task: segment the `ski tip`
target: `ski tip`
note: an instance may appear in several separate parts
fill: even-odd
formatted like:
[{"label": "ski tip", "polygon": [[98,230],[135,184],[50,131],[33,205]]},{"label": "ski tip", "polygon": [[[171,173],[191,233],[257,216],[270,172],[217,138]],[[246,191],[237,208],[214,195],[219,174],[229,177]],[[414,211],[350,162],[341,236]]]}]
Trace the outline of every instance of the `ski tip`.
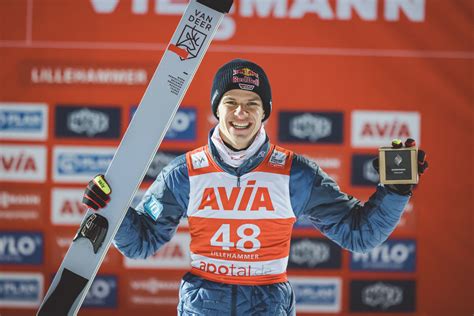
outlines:
[{"label": "ski tip", "polygon": [[202,4],[210,8],[222,13],[228,13],[233,3],[233,0],[217,0],[219,1],[213,0],[197,0],[197,2]]}]

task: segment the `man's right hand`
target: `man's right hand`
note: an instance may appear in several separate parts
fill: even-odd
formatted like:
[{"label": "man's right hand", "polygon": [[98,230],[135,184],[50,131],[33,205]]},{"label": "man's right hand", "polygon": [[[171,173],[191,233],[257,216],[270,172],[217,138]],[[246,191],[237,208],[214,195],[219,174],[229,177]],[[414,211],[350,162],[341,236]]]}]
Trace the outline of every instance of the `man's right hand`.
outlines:
[{"label": "man's right hand", "polygon": [[95,210],[105,207],[110,200],[110,196],[111,190],[110,186],[106,180],[104,175],[99,174],[92,179],[88,184],[87,188],[85,190],[82,201],[86,206],[91,208]]}]

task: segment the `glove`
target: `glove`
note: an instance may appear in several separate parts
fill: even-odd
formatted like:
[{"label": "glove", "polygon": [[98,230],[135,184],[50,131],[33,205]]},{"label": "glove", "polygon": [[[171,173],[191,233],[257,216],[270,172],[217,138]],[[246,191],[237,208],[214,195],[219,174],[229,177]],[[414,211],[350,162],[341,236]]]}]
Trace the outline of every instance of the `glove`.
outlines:
[{"label": "glove", "polygon": [[[396,193],[403,195],[411,195],[411,191],[414,186],[413,184],[386,184],[385,187],[389,190]],[[419,149],[418,152],[418,174],[421,176],[425,171],[428,167],[428,163],[426,160],[426,154],[423,150]],[[392,148],[402,148],[403,146],[402,140],[397,139],[392,140]],[[417,145],[414,139],[408,138],[405,142],[405,147],[413,147]],[[374,168],[379,173],[379,159],[375,158],[372,162]]]},{"label": "glove", "polygon": [[111,189],[108,183],[105,179],[105,175],[99,174],[92,179],[88,184],[87,188],[86,188],[83,196],[82,203],[91,208],[97,210],[106,206],[110,200]]}]

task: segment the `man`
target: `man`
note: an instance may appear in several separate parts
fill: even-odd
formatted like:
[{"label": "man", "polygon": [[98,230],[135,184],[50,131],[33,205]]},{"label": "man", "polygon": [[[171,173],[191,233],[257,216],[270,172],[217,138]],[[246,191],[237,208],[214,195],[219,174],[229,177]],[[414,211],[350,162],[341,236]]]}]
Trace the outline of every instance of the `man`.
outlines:
[{"label": "man", "polygon": [[[116,247],[126,256],[132,258],[145,258],[153,254],[174,235],[179,222],[183,216],[188,218],[191,238],[191,271],[184,276],[180,288],[178,315],[295,315],[295,298],[291,287],[287,281],[286,271],[293,223],[299,218],[305,217],[326,236],[345,248],[357,252],[365,252],[381,244],[394,229],[411,194],[411,186],[379,186],[366,204],[340,191],[336,183],[312,161],[269,142],[262,123],[269,118],[272,108],[271,91],[268,79],[262,68],[252,62],[238,59],[221,66],[214,78],[211,97],[212,111],[219,121],[218,126],[210,131],[209,144],[176,158],[163,170],[145,194],[137,209],[130,208],[114,240]],[[106,183],[101,175],[90,182],[84,197],[84,203],[95,209],[105,206],[108,198],[95,182]],[[427,167],[423,152],[420,156],[420,172]]]}]

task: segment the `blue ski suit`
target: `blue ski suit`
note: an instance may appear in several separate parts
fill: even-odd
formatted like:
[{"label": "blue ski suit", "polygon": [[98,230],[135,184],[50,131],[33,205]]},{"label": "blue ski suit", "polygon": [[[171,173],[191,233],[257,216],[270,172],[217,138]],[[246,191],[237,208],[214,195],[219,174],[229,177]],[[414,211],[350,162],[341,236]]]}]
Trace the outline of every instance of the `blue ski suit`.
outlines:
[{"label": "blue ski suit", "polygon": [[[315,163],[296,153],[291,164],[289,183],[290,202],[296,219],[304,217],[326,236],[344,248],[354,252],[366,252],[379,245],[388,238],[398,223],[409,197],[393,193],[380,184],[368,201],[364,204],[355,198],[340,191],[338,185]],[[187,208],[189,201],[190,184],[185,155],[180,155],[164,168],[147,191],[136,209],[130,208],[114,240],[115,246],[128,258],[145,258],[153,254],[172,238],[182,217],[186,217]],[[295,297],[289,282],[276,283],[267,285],[239,285],[214,282],[188,272],[181,281],[178,309],[178,315],[273,315],[295,315]],[[214,160],[223,171],[236,176],[240,176],[250,172],[262,162],[271,147],[268,139],[254,155],[236,169],[225,164],[209,138],[209,150]],[[161,205],[158,213],[148,207],[150,200]]]}]

